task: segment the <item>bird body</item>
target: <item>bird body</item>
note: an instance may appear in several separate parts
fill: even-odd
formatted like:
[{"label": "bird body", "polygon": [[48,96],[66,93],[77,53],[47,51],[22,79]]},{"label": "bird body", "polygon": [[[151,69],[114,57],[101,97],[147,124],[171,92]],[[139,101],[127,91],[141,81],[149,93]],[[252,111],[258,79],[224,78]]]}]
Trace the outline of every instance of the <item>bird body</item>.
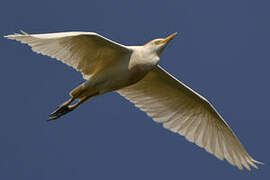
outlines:
[{"label": "bird body", "polygon": [[130,51],[124,55],[118,57],[117,61],[113,61],[109,66],[101,68],[90,76],[87,77],[85,82],[82,87],[81,91],[86,91],[80,96],[91,96],[93,87],[97,91],[99,95],[121,89],[121,88],[126,87],[135,83],[142,79],[142,78],[158,64],[160,58],[154,52],[149,49],[142,48],[141,46],[125,46]]},{"label": "bird body", "polygon": [[[94,86],[96,86],[101,94],[112,91],[117,90],[135,83],[142,79],[145,75],[155,67],[158,62],[159,58],[153,55],[151,56],[150,51],[146,52],[144,48],[132,46],[134,47],[127,47],[131,52],[119,58],[113,65],[112,63],[110,67],[104,69],[100,72],[94,75],[87,80],[86,84],[92,84],[94,81]],[[147,56],[148,53],[150,56]]]},{"label": "bird body", "polygon": [[[184,136],[190,141],[195,143],[221,160],[225,159],[231,164],[236,166],[240,169],[244,167],[250,170],[250,166],[257,168],[256,163],[261,163],[255,160],[249,155],[228,125],[221,116],[207,100],[180,81],[175,78],[158,65],[161,54],[167,45],[176,35],[175,33],[165,38],[155,39],[142,46],[125,46],[110,40],[96,33],[88,32],[74,32],[39,34],[28,34],[22,31],[22,34],[9,35],[4,37],[25,43],[31,46],[33,51],[52,57],[72,67],[81,72],[86,81],[82,84],[70,92],[71,98],[50,115],[50,120],[54,120],[73,110],[86,101],[92,98],[108,92],[116,91],[145,112],[157,122],[162,123],[165,128]],[[75,104],[71,104],[77,99],[80,100]]]}]

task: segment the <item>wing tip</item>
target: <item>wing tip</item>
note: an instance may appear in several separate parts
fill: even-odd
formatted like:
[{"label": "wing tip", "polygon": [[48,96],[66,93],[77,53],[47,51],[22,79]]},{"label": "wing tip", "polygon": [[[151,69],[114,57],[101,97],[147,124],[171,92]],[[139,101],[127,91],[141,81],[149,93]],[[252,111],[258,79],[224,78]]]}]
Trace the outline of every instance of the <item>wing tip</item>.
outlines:
[{"label": "wing tip", "polygon": [[16,38],[24,36],[31,36],[29,34],[22,30],[20,30],[20,33],[16,33],[8,35],[4,35],[3,37],[8,39],[15,40],[16,40]]},{"label": "wing tip", "polygon": [[20,36],[17,34],[14,34],[10,35],[6,35],[2,37],[13,40],[16,40],[16,37]]},{"label": "wing tip", "polygon": [[247,160],[248,165],[247,163],[247,166],[245,166],[248,171],[252,171],[251,170],[250,166],[255,167],[253,168],[259,169],[259,168],[256,164],[264,165],[264,163],[256,160],[251,157]]},{"label": "wing tip", "polygon": [[264,165],[265,165],[265,163],[252,159],[253,162],[257,164]]}]

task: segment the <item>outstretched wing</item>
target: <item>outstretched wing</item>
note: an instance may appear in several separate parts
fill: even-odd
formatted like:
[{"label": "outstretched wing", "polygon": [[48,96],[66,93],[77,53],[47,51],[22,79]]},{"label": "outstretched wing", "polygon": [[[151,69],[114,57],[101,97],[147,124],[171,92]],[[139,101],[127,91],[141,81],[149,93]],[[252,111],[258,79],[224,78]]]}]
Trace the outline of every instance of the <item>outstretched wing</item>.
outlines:
[{"label": "outstretched wing", "polygon": [[22,31],[22,34],[6,35],[8,36],[4,36],[9,39],[13,39],[21,42],[27,44],[32,47],[32,50],[38,53],[49,56],[58,60],[74,68],[82,73],[85,79],[86,78],[122,57],[131,52],[126,46],[125,46],[112,41],[96,33],[90,32],[65,32],[59,33],[37,34],[28,34]]},{"label": "outstretched wing", "polygon": [[201,96],[169,74],[159,66],[147,74],[142,80],[135,84],[120,90],[118,92],[133,103],[139,108],[144,111],[157,122],[162,123],[164,127],[174,132],[176,132],[186,137],[186,139],[197,144],[199,146],[205,148],[208,152],[213,154],[218,158],[222,160],[225,158],[230,163],[241,169],[243,164],[249,171],[250,169],[249,164],[257,169],[256,163],[260,163],[252,158],[246,151],[230,128],[209,102]]}]

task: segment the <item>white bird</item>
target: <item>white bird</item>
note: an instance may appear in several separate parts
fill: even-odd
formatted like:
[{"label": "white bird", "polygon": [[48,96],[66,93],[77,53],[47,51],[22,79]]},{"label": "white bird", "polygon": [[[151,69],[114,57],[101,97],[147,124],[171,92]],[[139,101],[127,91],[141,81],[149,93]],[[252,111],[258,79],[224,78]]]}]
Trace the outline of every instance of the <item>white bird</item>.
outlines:
[{"label": "white bird", "polygon": [[[157,122],[162,123],[165,128],[184,136],[190,141],[195,143],[199,146],[205,148],[208,152],[213,154],[220,160],[226,159],[231,164],[241,169],[243,166],[250,170],[250,165],[257,168],[256,163],[262,163],[255,160],[249,155],[228,125],[209,102],[203,97],[172,76],[158,65],[161,53],[167,45],[178,33],[174,33],[166,38],[155,39],[142,46],[125,46],[108,39],[96,33],[90,32],[71,32],[40,34],[28,34],[22,31],[22,34],[7,35],[6,38],[13,39],[29,45],[33,51],[52,57],[72,67],[81,72],[86,82],[85,82],[70,92],[71,98],[50,115],[50,120],[54,120],[67,113],[73,110],[85,101],[108,92],[116,91],[134,104]],[[72,102],[77,99],[77,103]]]}]

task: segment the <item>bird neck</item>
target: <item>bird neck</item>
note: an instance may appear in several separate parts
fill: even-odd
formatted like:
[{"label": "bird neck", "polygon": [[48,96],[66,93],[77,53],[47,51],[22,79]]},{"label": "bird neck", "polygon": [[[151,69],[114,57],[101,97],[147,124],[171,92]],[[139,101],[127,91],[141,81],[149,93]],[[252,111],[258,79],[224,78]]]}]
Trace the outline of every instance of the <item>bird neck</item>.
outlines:
[{"label": "bird neck", "polygon": [[147,71],[152,69],[159,63],[160,59],[156,52],[154,51],[150,48],[144,47],[146,46],[140,46],[142,47],[137,47],[133,49],[133,52],[130,59],[130,64],[129,64],[131,68],[137,66],[135,67],[140,67],[140,69],[143,69]]}]

